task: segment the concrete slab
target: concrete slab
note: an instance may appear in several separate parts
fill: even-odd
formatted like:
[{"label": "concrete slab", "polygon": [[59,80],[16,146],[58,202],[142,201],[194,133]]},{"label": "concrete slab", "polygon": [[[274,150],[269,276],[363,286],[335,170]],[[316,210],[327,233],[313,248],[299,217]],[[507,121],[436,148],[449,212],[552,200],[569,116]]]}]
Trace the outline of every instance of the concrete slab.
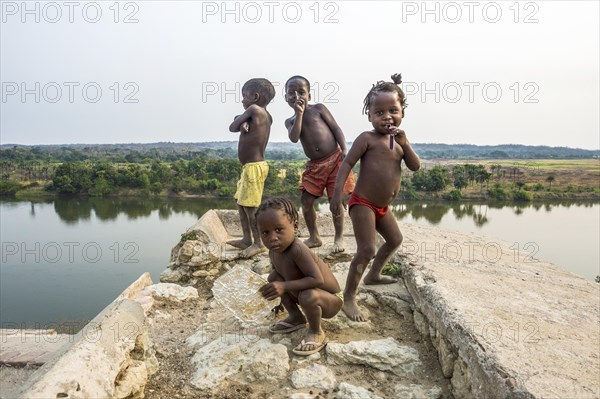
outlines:
[{"label": "concrete slab", "polygon": [[63,334],[58,334],[53,330],[32,330],[0,329],[0,364],[4,364],[16,367],[24,366],[28,364],[33,365],[41,365],[48,361],[50,357],[64,345],[73,342],[73,335]]},{"label": "concrete slab", "polygon": [[446,231],[424,226],[403,224],[403,233],[412,241],[405,241],[401,254],[407,258],[403,270],[405,281],[418,310],[426,317],[433,331],[432,341],[443,337],[446,345],[464,361],[464,371],[460,362],[456,362],[454,370],[460,369],[470,376],[472,397],[501,398],[509,397],[566,398],[600,398],[600,286],[549,263],[515,251],[513,246],[494,238]]}]

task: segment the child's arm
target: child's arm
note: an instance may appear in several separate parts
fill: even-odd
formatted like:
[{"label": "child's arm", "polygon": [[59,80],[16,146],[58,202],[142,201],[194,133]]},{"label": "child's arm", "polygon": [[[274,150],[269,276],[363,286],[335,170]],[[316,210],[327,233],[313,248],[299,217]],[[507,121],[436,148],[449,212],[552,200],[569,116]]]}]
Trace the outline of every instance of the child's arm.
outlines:
[{"label": "child's arm", "polygon": [[344,158],[348,151],[344,133],[340,127],[337,123],[335,119],[326,106],[322,104],[317,104],[319,107],[320,114],[322,118],[327,125],[329,127],[342,151],[342,158]]},{"label": "child's arm", "polygon": [[333,195],[330,201],[330,210],[333,215],[339,215],[341,211],[341,207],[340,206],[342,201],[344,184],[354,166],[367,150],[368,146],[367,136],[368,132],[365,132],[358,136],[356,140],[354,141],[350,150],[342,162],[338,171]]},{"label": "child's arm", "polygon": [[238,132],[247,133],[247,125],[246,129],[242,129],[242,126],[246,121],[248,125],[251,118],[257,116],[259,112],[261,112],[262,108],[255,104],[252,104],[246,109],[244,113],[235,117],[234,120],[229,127],[230,132]]},{"label": "child's arm", "polygon": [[283,281],[273,281],[265,285],[259,289],[261,293],[268,301],[282,296],[287,291],[297,292],[308,289],[321,287],[324,283],[324,278],[310,250],[306,245],[294,244],[295,248],[291,248],[290,255],[305,277],[295,280]]},{"label": "child's arm", "polygon": [[302,123],[303,113],[305,109],[306,105],[301,100],[297,100],[295,103],[293,108],[295,112],[295,115],[285,121],[285,126],[288,130],[288,134],[289,138],[293,143],[297,143],[299,141],[302,128]]},{"label": "child's arm", "polygon": [[394,135],[396,142],[401,145],[404,153],[403,158],[407,167],[412,171],[416,171],[420,169],[420,159],[416,153],[415,153],[407,139],[406,134],[403,130],[397,129]]}]

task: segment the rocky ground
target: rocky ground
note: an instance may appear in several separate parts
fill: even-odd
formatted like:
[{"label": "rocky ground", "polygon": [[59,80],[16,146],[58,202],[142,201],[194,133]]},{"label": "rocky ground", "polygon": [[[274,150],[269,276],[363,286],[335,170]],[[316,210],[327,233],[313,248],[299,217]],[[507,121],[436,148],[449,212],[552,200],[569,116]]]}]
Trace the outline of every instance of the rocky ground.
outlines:
[{"label": "rocky ground", "polygon": [[[388,286],[361,287],[360,304],[370,316],[367,323],[352,322],[341,313],[323,325],[330,342],[326,348],[318,354],[305,358],[292,354],[291,350],[303,336],[302,330],[287,334],[271,335],[266,328],[273,320],[266,320],[262,327],[243,328],[237,320],[212,298],[210,281],[202,280],[198,288],[199,298],[180,302],[156,301],[149,313],[150,333],[160,365],[158,372],[150,378],[145,391],[147,398],[289,398],[343,398],[358,397],[387,398],[412,393],[420,397],[451,397],[448,383],[442,374],[437,355],[429,340],[424,340],[415,328],[410,309],[410,297],[402,282]],[[265,339],[277,348],[282,343],[287,351],[289,370],[269,370],[276,378],[243,375],[243,370],[213,387],[199,389],[194,381],[197,368],[194,358],[197,353],[217,341],[224,341],[225,334],[235,334],[243,340],[247,337],[249,345],[259,339]],[[369,364],[368,358],[375,355],[364,352],[364,360],[343,358],[333,354],[331,348],[344,351],[344,344],[368,341],[374,342],[391,338],[396,340],[382,343],[385,348],[396,345],[402,350],[414,350],[419,359],[408,372],[399,368],[387,370],[379,364]],[[351,256],[343,254],[335,257],[329,256],[323,257],[342,283]],[[251,270],[265,263],[266,255],[261,255],[250,261],[241,262]],[[298,382],[298,375],[308,373],[309,382]],[[314,386],[310,386],[311,370],[316,373]],[[329,375],[327,382],[322,380],[323,375]],[[355,353],[361,349],[347,347]],[[376,344],[364,343],[367,348]]]},{"label": "rocky ground", "polygon": [[[160,364],[157,372],[149,377],[140,374],[138,389],[145,386],[145,398],[338,398],[453,398],[550,397],[599,398],[598,371],[598,286],[548,263],[514,251],[510,244],[471,233],[458,233],[417,225],[402,224],[405,243],[392,260],[391,270],[401,270],[405,280],[389,285],[360,287],[359,304],[370,320],[364,323],[350,322],[342,313],[322,324],[330,343],[320,353],[305,358],[294,355],[291,350],[303,336],[302,330],[285,335],[272,335],[266,330],[274,315],[250,326],[241,324],[222,304],[224,299],[242,292],[256,292],[222,284],[221,276],[233,268],[253,277],[267,273],[270,267],[266,253],[244,261],[215,243],[225,242],[218,237],[239,236],[234,211],[221,211],[198,225],[213,231],[195,240],[183,240],[174,247],[170,265],[161,276],[162,284],[134,283],[131,293],[146,311],[146,318],[153,349],[144,349],[143,358],[153,360],[155,351]],[[345,281],[350,259],[355,250],[354,237],[345,236],[346,254],[330,256],[331,234],[323,234],[325,245],[315,251],[329,266],[342,285]],[[0,397],[4,398],[6,383],[15,375],[0,367]],[[215,298],[211,290],[216,280],[226,295]],[[332,223],[320,215],[319,231],[324,231]],[[174,284],[166,279],[182,279],[182,284]],[[300,237],[307,236],[301,224]]]}]

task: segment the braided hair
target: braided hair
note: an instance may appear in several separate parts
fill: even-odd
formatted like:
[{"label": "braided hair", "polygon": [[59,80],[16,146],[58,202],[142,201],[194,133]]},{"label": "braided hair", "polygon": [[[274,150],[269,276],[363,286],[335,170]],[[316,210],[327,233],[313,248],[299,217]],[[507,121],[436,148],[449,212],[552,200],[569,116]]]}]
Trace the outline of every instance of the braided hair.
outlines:
[{"label": "braided hair", "polygon": [[299,216],[298,212],[294,204],[289,199],[284,197],[276,196],[264,200],[259,207],[256,212],[256,218],[262,212],[268,209],[275,209],[282,210],[288,218],[292,224],[297,227]]},{"label": "braided hair", "polygon": [[404,114],[404,110],[408,105],[406,101],[406,97],[403,91],[400,86],[401,82],[401,74],[395,74],[391,76],[392,82],[379,81],[375,84],[373,86],[367,95],[364,100],[363,114],[368,114],[369,108],[371,105],[373,97],[382,92],[390,92],[398,94],[399,100],[403,110],[403,116]]}]

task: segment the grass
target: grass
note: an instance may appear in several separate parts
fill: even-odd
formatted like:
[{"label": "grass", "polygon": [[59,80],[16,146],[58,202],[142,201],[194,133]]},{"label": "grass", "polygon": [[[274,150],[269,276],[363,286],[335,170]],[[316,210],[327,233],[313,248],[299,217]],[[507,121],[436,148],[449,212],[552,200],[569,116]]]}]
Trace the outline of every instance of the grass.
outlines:
[{"label": "grass", "polygon": [[401,277],[401,273],[402,265],[398,263],[389,263],[384,266],[381,273],[385,275],[391,276],[394,277]]}]

